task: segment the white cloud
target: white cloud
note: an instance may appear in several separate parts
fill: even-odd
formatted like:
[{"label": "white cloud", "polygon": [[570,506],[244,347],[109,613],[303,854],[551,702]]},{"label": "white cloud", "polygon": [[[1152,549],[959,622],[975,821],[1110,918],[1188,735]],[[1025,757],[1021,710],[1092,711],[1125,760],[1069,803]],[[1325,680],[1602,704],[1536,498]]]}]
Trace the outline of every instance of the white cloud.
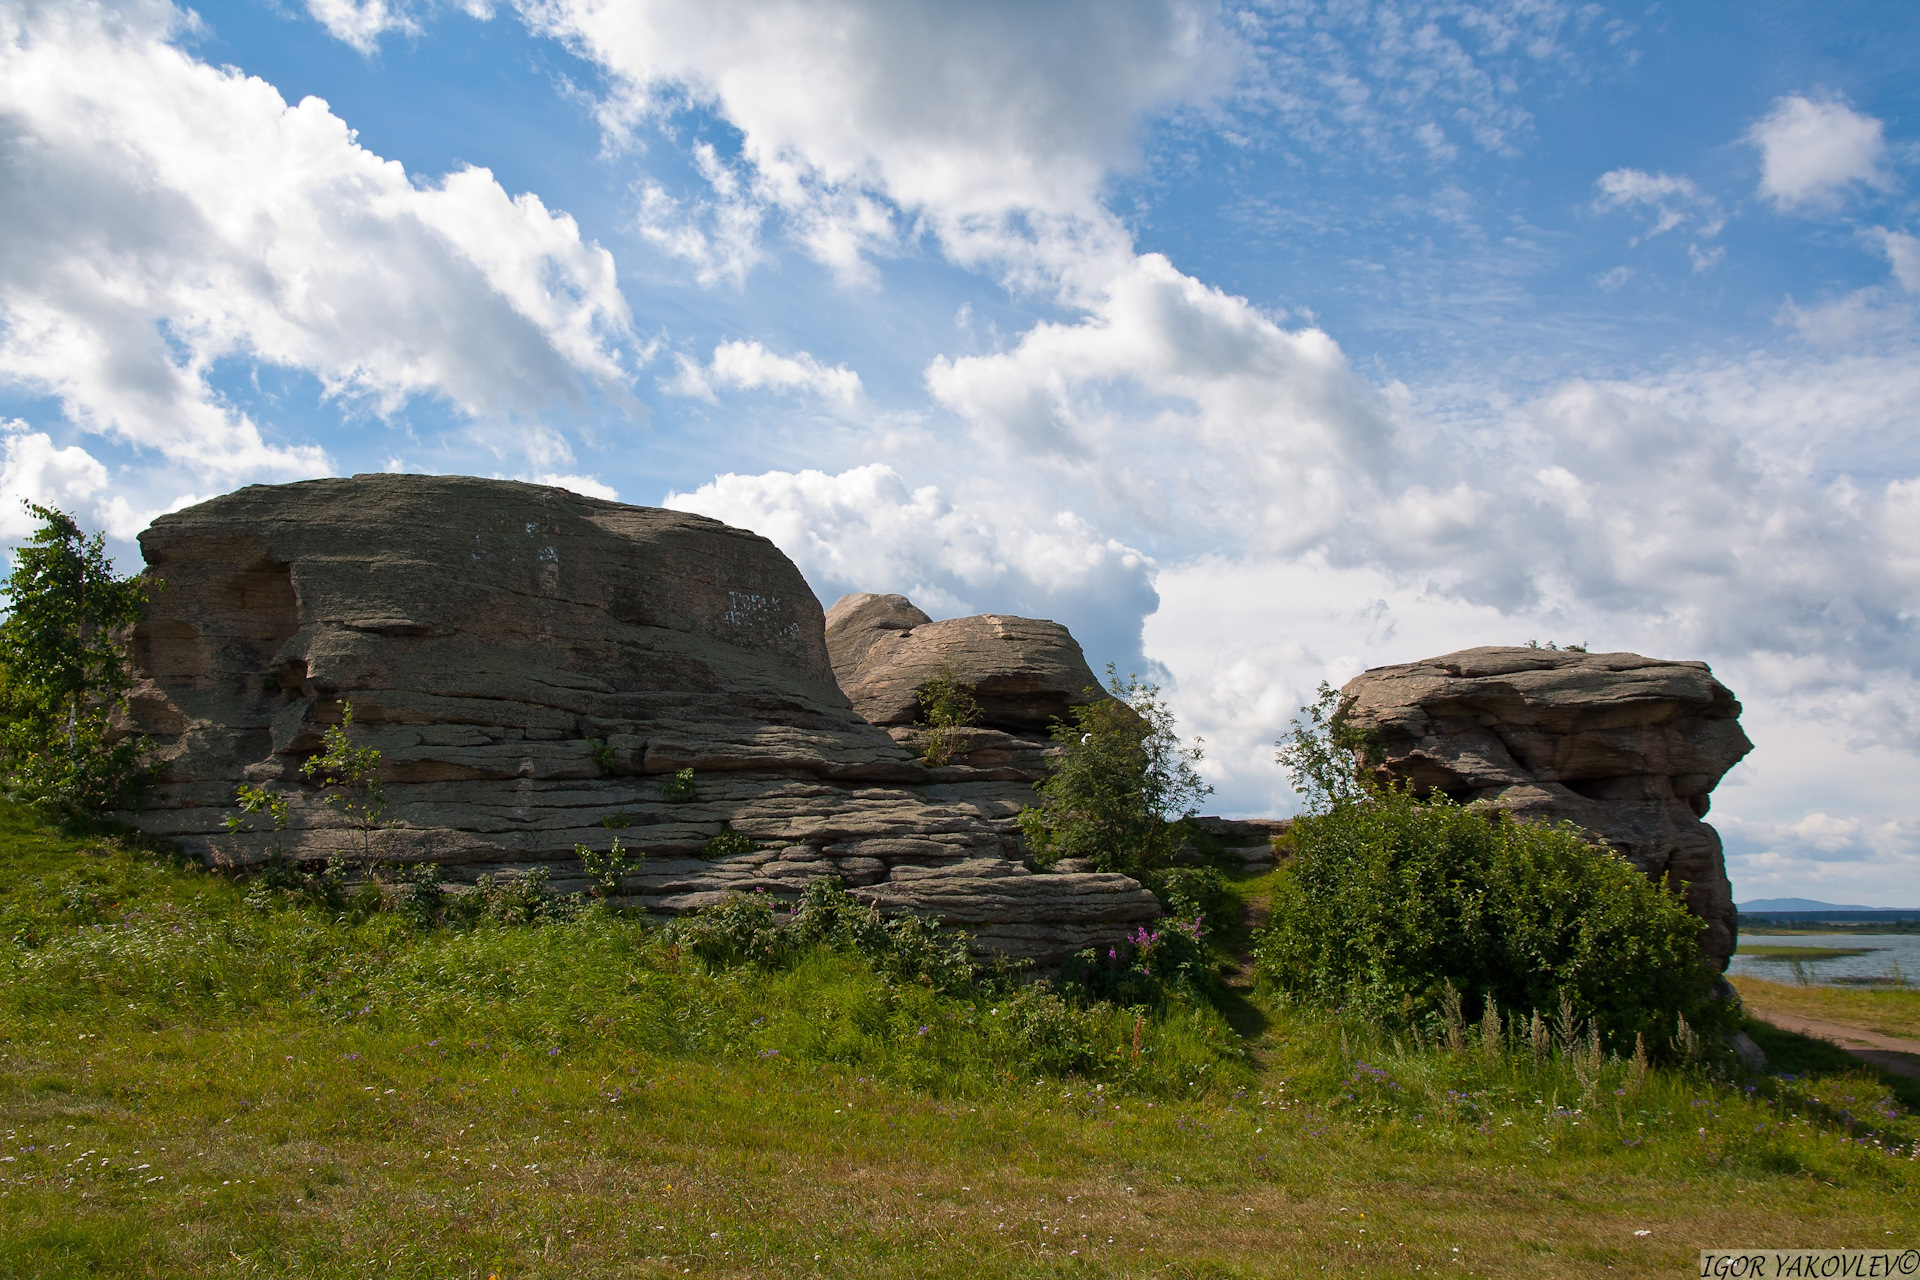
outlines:
[{"label": "white cloud", "polygon": [[1286,330],[1251,305],[1180,273],[1158,254],[1132,258],[1090,301],[1090,313],[1078,323],[1042,322],[1006,352],[933,361],[925,375],[936,400],[971,423],[980,442],[1088,485],[1103,507],[1176,539],[1216,536],[1223,531],[1268,545],[1303,546],[1326,534],[1398,458],[1392,444],[1396,428],[1390,401],[1353,372],[1336,343],[1319,329]]},{"label": "white cloud", "polygon": [[1882,121],[1856,112],[1838,99],[1817,100],[1795,94],[1777,100],[1771,113],[1751,127],[1745,138],[1761,151],[1762,173],[1759,192],[1783,210],[1832,209],[1855,184],[1881,185],[1887,180],[1879,166],[1885,150]]},{"label": "white cloud", "polygon": [[414,395],[442,396],[470,416],[529,414],[590,384],[624,395],[623,354],[631,323],[607,252],[581,240],[573,220],[528,195],[510,198],[484,169],[465,169],[434,185],[415,186],[399,165],[369,153],[318,98],[291,107],[265,82],[204,64],[169,43],[191,21],[170,6],[137,0],[127,7],[6,5],[0,52],[0,106],[11,132],[0,195],[0,378],[59,399],[70,420],[222,481],[323,474],[330,464],[319,447],[271,443],[260,424],[225,402],[208,381],[216,363],[233,358],[310,371],[330,396],[390,413]]},{"label": "white cloud", "polygon": [[794,560],[826,604],[852,591],[899,592],[938,618],[990,611],[1069,620],[1092,661],[1126,661],[1138,655],[1140,620],[1155,607],[1150,558],[1117,540],[1103,537],[1081,517],[1030,495],[999,494],[989,498],[957,501],[933,485],[910,488],[890,466],[873,464],[834,475],[813,471],[720,476],[690,493],[671,493],[662,505],[703,514],[764,534]]},{"label": "white cloud", "polygon": [[683,356],[676,357],[677,374],[661,386],[674,394],[715,401],[714,388],[806,393],[850,407],[860,401],[862,389],[859,374],[843,365],[824,367],[806,351],[787,358],[768,351],[759,341],[731,341],[717,345],[708,366]]},{"label": "white cloud", "polygon": [[1603,174],[1596,182],[1599,192],[1594,203],[1596,209],[1604,211],[1636,207],[1643,208],[1651,220],[1644,234],[1648,238],[1692,224],[1696,234],[1704,238],[1716,236],[1725,225],[1715,201],[1700,190],[1689,178],[1622,167]]},{"label": "white cloud", "polygon": [[403,6],[390,4],[385,0],[307,0],[308,11],[330,34],[363,54],[373,54],[382,35],[394,32],[417,36],[421,30],[419,23]]},{"label": "white cloud", "polygon": [[106,468],[83,449],[75,446],[57,448],[47,433],[28,431],[26,423],[17,420],[0,425],[4,433],[4,464],[0,468],[0,539],[15,540],[27,536],[40,522],[24,509],[27,502],[73,512],[91,510],[109,485]]},{"label": "white cloud", "polygon": [[521,11],[535,28],[566,40],[608,70],[621,89],[604,108],[609,129],[618,131],[689,98],[714,108],[741,131],[745,179],[712,160],[702,166],[722,213],[732,219],[731,256],[688,224],[661,215],[647,219],[663,247],[694,260],[746,262],[738,248],[755,216],[740,209],[779,209],[808,253],[849,279],[865,278],[867,255],[890,251],[903,230],[894,210],[926,219],[955,255],[995,259],[1033,242],[1083,240],[1090,223],[1110,238],[1112,222],[1096,196],[1108,173],[1133,162],[1136,124],[1147,112],[1223,92],[1237,67],[1235,41],[1213,23],[1211,6],[1186,0],[998,6],[832,0],[824,4],[746,0],[642,0],[617,6],[580,0],[526,0]]},{"label": "white cloud", "polygon": [[1920,238],[1906,233],[1876,227],[1869,236],[1878,241],[1881,249],[1888,259],[1895,279],[1907,293],[1920,293]]},{"label": "white cloud", "polygon": [[556,487],[587,496],[616,502],[620,498],[617,491],[594,476],[552,473],[542,473],[522,476],[518,478],[531,483]]}]

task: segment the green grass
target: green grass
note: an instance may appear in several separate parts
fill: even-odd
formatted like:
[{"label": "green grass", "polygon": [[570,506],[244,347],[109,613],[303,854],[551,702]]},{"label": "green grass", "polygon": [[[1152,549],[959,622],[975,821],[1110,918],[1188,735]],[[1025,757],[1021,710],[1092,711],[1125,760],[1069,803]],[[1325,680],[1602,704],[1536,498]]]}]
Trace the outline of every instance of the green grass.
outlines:
[{"label": "green grass", "polygon": [[1761,960],[1785,962],[1796,961],[1814,961],[1855,957],[1871,953],[1884,948],[1836,948],[1808,946],[1741,945],[1738,950],[1739,955]]},{"label": "green grass", "polygon": [[1305,1258],[1339,1275],[1674,1275],[1705,1245],[1815,1246],[1915,1241],[1916,1129],[1874,1074],[1841,1063],[1800,1080],[1721,1083],[1701,1069],[1634,1074],[1616,1061],[1584,1085],[1565,1058],[1436,1049],[1331,1015],[1240,997],[1261,1021],[1245,1039],[1208,1005],[1176,1002],[1162,1015],[1080,1010],[990,985],[957,997],[883,980],[862,959],[819,950],[778,971],[704,969],[646,925],[591,912],[570,923],[418,932],[394,916],[248,906],[244,887],[107,841],[54,838],[15,808],[0,814],[0,1275],[277,1275],[315,1277],[1297,1275]]}]

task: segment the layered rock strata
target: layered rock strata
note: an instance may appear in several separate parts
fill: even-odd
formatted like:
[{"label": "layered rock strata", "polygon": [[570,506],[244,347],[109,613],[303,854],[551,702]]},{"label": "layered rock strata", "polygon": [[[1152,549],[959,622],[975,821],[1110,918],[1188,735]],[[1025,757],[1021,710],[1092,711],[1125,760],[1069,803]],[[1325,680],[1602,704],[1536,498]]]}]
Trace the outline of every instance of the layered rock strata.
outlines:
[{"label": "layered rock strata", "polygon": [[[1126,876],[1026,874],[1011,818],[1030,799],[1029,770],[926,767],[851,707],[834,678],[820,606],[793,565],[764,538],[696,515],[623,505],[538,486],[455,477],[371,475],[245,489],[157,520],[140,538],[151,576],[166,581],[135,634],[134,727],[155,739],[160,780],[133,821],[220,865],[257,865],[277,849],[302,860],[355,851],[360,840],[299,773],[350,702],[355,744],[379,748],[389,820],[367,836],[379,860],[440,863],[453,881],[545,865],[563,890],[580,884],[576,845],[606,849],[615,837],[647,862],[621,886],[630,902],[663,914],[688,910],[733,889],[796,895],[810,879],[833,874],[881,905],[976,927],[984,944],[1046,964],[1159,913],[1153,897]],[[282,790],[294,807],[289,831],[228,834],[224,825],[242,781]],[[752,840],[754,850],[710,860],[702,852],[726,826]],[[660,784],[681,769],[694,769],[694,798],[671,801]]]},{"label": "layered rock strata", "polygon": [[1374,735],[1381,779],[1447,794],[1457,800],[1493,802],[1526,819],[1573,822],[1620,852],[1648,875],[1685,882],[1688,907],[1705,922],[1702,951],[1724,968],[1735,946],[1735,916],[1719,835],[1704,819],[1713,787],[1753,747],[1737,723],[1741,705],[1701,662],[1662,661],[1628,653],[1593,654],[1529,648],[1485,647],[1366,672],[1343,687],[1342,699],[1352,725]]},{"label": "layered rock strata", "polygon": [[1033,781],[1045,776],[1051,722],[1068,718],[1073,708],[1105,697],[1078,644],[1059,622],[1005,615],[977,615],[934,621],[902,595],[861,593],[844,596],[825,614],[826,638],[835,676],[857,713],[917,754],[925,746],[919,693],[932,681],[942,676],[969,687],[980,708],[977,723],[953,736],[953,759],[1008,781]]}]

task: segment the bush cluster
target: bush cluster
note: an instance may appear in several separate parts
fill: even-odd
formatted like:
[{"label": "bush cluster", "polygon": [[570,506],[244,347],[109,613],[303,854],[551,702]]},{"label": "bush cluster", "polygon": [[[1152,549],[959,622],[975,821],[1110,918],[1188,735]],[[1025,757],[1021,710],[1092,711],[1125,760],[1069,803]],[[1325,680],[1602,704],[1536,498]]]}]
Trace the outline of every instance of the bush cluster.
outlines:
[{"label": "bush cluster", "polygon": [[1500,811],[1460,806],[1440,796],[1422,800],[1399,790],[1381,790],[1297,821],[1292,831],[1293,855],[1277,878],[1270,925],[1256,944],[1258,970],[1274,987],[1290,996],[1406,1025],[1444,1021],[1449,991],[1463,994],[1466,1018],[1479,1017],[1487,1002],[1519,1016],[1572,1004],[1615,1050],[1668,1042],[1683,1016],[1697,1026],[1722,1018],[1708,998],[1712,979],[1696,943],[1701,924],[1668,887],[1655,882],[1615,852],[1589,844],[1574,828],[1517,822]]},{"label": "bush cluster", "polygon": [[815,947],[858,955],[872,962],[879,974],[896,981],[917,982],[949,993],[969,987],[973,974],[964,939],[911,914],[885,918],[876,907],[850,896],[837,876],[811,881],[789,911],[776,912],[774,901],[765,893],[729,894],[715,905],[667,926],[667,941],[684,947],[713,968],[747,964],[774,968]]}]

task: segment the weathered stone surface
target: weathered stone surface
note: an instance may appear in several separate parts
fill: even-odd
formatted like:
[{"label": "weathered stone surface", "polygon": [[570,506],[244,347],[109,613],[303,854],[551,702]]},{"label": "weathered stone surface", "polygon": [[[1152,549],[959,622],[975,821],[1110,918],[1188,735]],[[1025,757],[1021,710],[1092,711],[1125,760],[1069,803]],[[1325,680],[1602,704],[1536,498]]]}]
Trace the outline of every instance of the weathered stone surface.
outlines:
[{"label": "weathered stone surface", "polygon": [[934,622],[902,596],[862,594],[843,597],[828,614],[827,639],[835,676],[856,710],[871,723],[883,726],[909,726],[922,715],[916,696],[929,681],[944,673],[972,688],[981,710],[980,727],[1016,734],[1044,736],[1052,719],[1065,718],[1071,709],[1103,696],[1078,644],[1060,623],[1002,615],[978,615]]},{"label": "weathered stone surface", "polygon": [[[622,886],[633,902],[671,914],[737,888],[791,895],[822,874],[877,891],[902,874],[977,862],[1021,870],[1012,817],[1032,795],[1020,769],[925,768],[885,732],[856,714],[833,677],[820,606],[793,565],[762,537],[695,515],[611,503],[539,486],[455,477],[375,475],[246,489],[159,519],[140,538],[152,575],[166,581],[135,635],[134,726],[157,741],[160,779],[135,821],[218,864],[256,865],[276,846],[301,859],[354,849],[357,840],[298,772],[351,702],[356,743],[379,748],[392,822],[370,836],[379,859],[440,862],[456,881],[486,872],[549,866],[559,888],[579,884],[576,844],[605,849],[615,836],[649,861]],[[1089,885],[1049,876],[1014,901],[976,874],[954,882],[982,886],[972,906],[964,892],[884,898],[956,922],[989,917],[1025,955],[1053,954],[1052,942],[1118,924],[1087,905],[1106,895],[1120,914],[1144,910],[1134,882]],[[223,825],[241,781],[270,785],[290,795],[295,820],[287,833],[227,834]],[[755,851],[710,862],[699,855],[725,823],[757,843]],[[664,775],[693,767],[697,798],[670,804],[659,792]]]},{"label": "weathered stone surface", "polygon": [[1547,821],[1570,820],[1618,850],[1649,875],[1686,881],[1688,906],[1706,922],[1702,950],[1723,966],[1735,947],[1735,917],[1718,834],[1704,821],[1713,787],[1752,747],[1738,724],[1740,705],[1703,663],[1663,661],[1626,653],[1589,654],[1528,648],[1486,647],[1366,672],[1342,688],[1343,701],[1354,726],[1373,733],[1384,754],[1381,776],[1465,801],[1491,801],[1523,817]]}]

